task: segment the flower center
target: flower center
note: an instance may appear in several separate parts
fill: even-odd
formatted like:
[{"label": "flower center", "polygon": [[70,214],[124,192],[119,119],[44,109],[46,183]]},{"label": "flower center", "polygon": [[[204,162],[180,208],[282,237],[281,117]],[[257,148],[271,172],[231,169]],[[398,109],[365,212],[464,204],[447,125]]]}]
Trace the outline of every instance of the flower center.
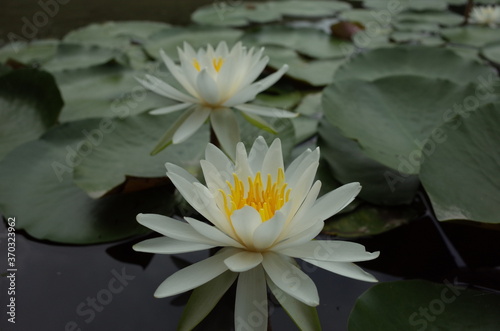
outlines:
[{"label": "flower center", "polygon": [[250,206],[257,210],[261,215],[262,223],[273,217],[276,211],[280,209],[289,199],[291,189],[286,189],[287,185],[283,169],[279,168],[276,182],[272,182],[271,174],[267,174],[267,183],[264,188],[260,171],[256,174],[255,178],[248,177],[248,190],[246,193],[244,183],[240,180],[236,174],[233,174],[234,181],[234,185],[226,181],[230,191],[227,195],[222,189],[220,191],[224,200],[224,206],[227,217],[230,217],[234,211],[242,208],[245,206]]},{"label": "flower center", "polygon": [[[224,62],[224,59],[221,57],[217,57],[219,58],[213,58],[212,60],[212,64],[217,73],[218,72],[219,72]],[[198,60],[196,58],[194,59],[193,60],[193,65],[196,69],[198,72],[202,69]]]}]

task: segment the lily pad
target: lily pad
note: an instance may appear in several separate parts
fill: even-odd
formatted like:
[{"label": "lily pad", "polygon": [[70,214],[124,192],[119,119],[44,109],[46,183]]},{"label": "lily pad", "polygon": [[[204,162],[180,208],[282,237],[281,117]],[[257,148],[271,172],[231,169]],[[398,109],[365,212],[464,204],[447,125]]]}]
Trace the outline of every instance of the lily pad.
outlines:
[{"label": "lily pad", "polygon": [[500,133],[498,129],[498,124],[500,120],[500,103],[484,106],[471,114],[465,113],[463,117],[459,117],[441,126],[445,140],[438,144],[431,140],[424,148],[433,152],[430,158],[425,159],[421,169],[420,177],[432,203],[436,215],[439,220],[463,219],[491,223],[500,223],[499,215],[500,211],[500,197],[499,193],[500,179],[498,175],[500,171]]},{"label": "lily pad", "polygon": [[332,219],[326,222],[323,231],[323,233],[344,238],[355,238],[375,235],[386,232],[403,225],[407,224],[419,216],[417,211],[411,206],[386,207],[364,204],[359,206],[352,212],[335,215]]},{"label": "lily pad", "polygon": [[16,226],[18,230],[24,230],[30,235],[38,239],[70,244],[87,244],[104,242],[121,239],[136,234],[144,233],[145,229],[136,222],[135,217],[139,212],[167,214],[172,214],[173,198],[170,187],[162,187],[142,192],[111,196],[96,200],[91,198],[73,183],[72,170],[78,159],[77,153],[82,137],[82,131],[90,127],[99,127],[99,119],[81,121],[74,125],[61,125],[49,131],[39,140],[29,142],[19,147],[8,155],[0,163],[0,211],[5,215],[16,215]]},{"label": "lily pad", "polygon": [[500,305],[500,295],[454,286],[447,281],[442,284],[433,283],[421,280],[405,280],[407,281],[386,282],[375,285],[359,297],[349,317],[348,331],[361,331],[370,330],[374,331],[399,330],[427,330],[431,331],[446,330],[466,331],[471,330],[493,331],[498,329],[500,317],[497,310]]},{"label": "lily pad", "polygon": [[[116,119],[103,118],[95,127],[89,126],[81,132],[81,146],[76,152],[80,155],[85,155],[74,169],[74,183],[94,197],[99,196],[125,181],[126,176],[143,177],[165,177],[165,162],[174,163],[195,174],[199,169],[199,161],[202,157],[209,139],[208,126],[204,127],[182,144],[171,146],[158,155],[151,156],[150,152],[164,133],[179,114],[160,115],[159,116],[144,114],[128,117],[124,119]],[[70,127],[74,125],[81,125],[70,123]]]},{"label": "lily pad", "polygon": [[409,22],[395,22],[393,25],[396,30],[401,31],[425,32],[431,32],[435,33],[440,31],[440,26],[436,23],[431,23]]},{"label": "lily pad", "polygon": [[25,142],[36,139],[51,127],[55,125],[63,104],[61,96],[53,77],[46,72],[33,69],[21,69],[12,71],[0,76],[0,159],[4,157],[7,153]]},{"label": "lily pad", "polygon": [[431,10],[438,11],[442,11],[447,9],[448,5],[444,0],[421,0],[417,1],[407,0],[403,0],[391,3],[391,0],[364,0],[362,5],[366,8],[379,9],[387,9],[392,7],[396,7],[395,4],[397,4],[397,10],[400,11],[404,10],[419,11]]},{"label": "lily pad", "polygon": [[184,42],[187,42],[195,49],[205,46],[209,44],[216,46],[220,41],[225,41],[230,46],[240,39],[244,32],[235,29],[198,26],[193,26],[191,27],[175,27],[163,30],[153,34],[145,44],[144,47],[148,54],[153,58],[160,59],[160,49],[164,50],[166,54],[170,56],[174,61],[178,59],[177,47],[182,47]]},{"label": "lily pad", "polygon": [[330,124],[325,119],[320,122],[319,134],[320,138],[318,142],[322,150],[322,156],[328,164],[334,177],[342,183],[356,182],[360,182],[363,188],[358,197],[373,204],[384,205],[397,205],[410,203],[413,199],[420,184],[418,177],[415,175],[402,175],[398,171],[380,163],[367,156],[357,141],[343,136],[338,128]]},{"label": "lily pad", "polygon": [[479,47],[485,46],[487,44],[494,42],[500,41],[500,34],[497,29],[493,29],[488,27],[474,26],[465,26],[467,27],[462,27],[446,29],[441,29],[442,36],[444,37],[452,43],[461,44]]},{"label": "lily pad", "polygon": [[55,56],[57,50],[58,40],[48,39],[46,40],[39,40],[28,43],[23,42],[9,43],[0,49],[0,62],[5,62],[10,59],[29,65],[37,66],[48,61]]},{"label": "lily pad", "polygon": [[343,59],[305,60],[294,51],[290,49],[275,47],[267,47],[264,53],[270,57],[269,65],[277,70],[284,64],[289,64],[289,69],[287,75],[298,80],[306,82],[314,86],[323,86],[333,81],[333,75],[337,69],[344,61]]},{"label": "lily pad", "polygon": [[[59,119],[64,122],[93,117],[124,117],[175,103],[171,100],[148,91],[138,83],[135,77],[142,77],[144,72],[131,69],[118,64],[105,65],[81,69],[58,72],[55,75],[57,82],[60,87],[65,105]],[[159,72],[155,71],[150,73],[159,77]]]},{"label": "lily pad", "polygon": [[[428,78],[441,78],[450,80],[456,83],[463,84],[477,81],[478,77],[487,77],[493,72],[491,67],[480,64],[475,61],[468,60],[456,54],[451,50],[433,47],[421,46],[402,46],[395,48],[384,48],[373,50],[360,54],[344,65],[339,68],[335,74],[335,80],[348,79],[358,79],[371,81],[376,79],[396,75],[411,75],[420,76]],[[461,67],[461,71],[456,69]],[[391,61],[387,61],[390,57]]]},{"label": "lily pad", "polygon": [[418,32],[406,32],[396,31],[391,34],[391,39],[398,43],[404,43],[419,44],[429,46],[438,46],[444,44],[444,42],[439,36],[435,36],[424,33]]},{"label": "lily pad", "polygon": [[50,60],[43,64],[44,69],[52,72],[66,70],[72,70],[104,64],[114,59],[124,55],[124,54],[115,50],[92,45],[87,45],[64,43],[58,44],[56,52]]},{"label": "lily pad", "polygon": [[343,57],[344,55],[341,45],[344,41],[336,39],[322,31],[312,28],[294,28],[282,26],[271,26],[261,28],[255,32],[245,35],[244,41],[259,45],[265,46],[269,45],[274,46],[280,46],[293,49],[300,53],[313,58],[323,59]]},{"label": "lily pad", "polygon": [[293,123],[297,142],[302,142],[310,138],[316,134],[318,130],[318,124],[319,120],[322,116],[321,100],[322,96],[321,93],[312,93],[305,96],[295,110],[295,111],[301,115],[293,120],[292,123]]},{"label": "lily pad", "polygon": [[455,13],[447,11],[424,11],[420,12],[406,12],[400,13],[397,17],[397,22],[415,22],[436,23],[442,26],[456,26],[460,24],[464,21],[464,17]]},{"label": "lily pad", "polygon": [[[346,80],[336,81],[324,90],[323,107],[327,120],[339,128],[345,137],[356,140],[367,156],[391,168],[399,171],[404,176],[418,173],[421,161],[424,156],[423,148],[426,141],[431,135],[435,135],[437,140],[441,139],[441,133],[434,130],[451,116],[460,111],[467,112],[473,111],[481,102],[485,102],[493,96],[487,94],[480,101],[475,95],[478,87],[473,84],[460,85],[447,80],[436,79],[413,76],[393,76],[375,80],[370,82],[358,80]],[[456,100],[463,100],[459,105]]]},{"label": "lily pad", "polygon": [[492,45],[488,45],[482,49],[482,53],[486,59],[498,65],[500,65],[500,43],[497,43]]}]

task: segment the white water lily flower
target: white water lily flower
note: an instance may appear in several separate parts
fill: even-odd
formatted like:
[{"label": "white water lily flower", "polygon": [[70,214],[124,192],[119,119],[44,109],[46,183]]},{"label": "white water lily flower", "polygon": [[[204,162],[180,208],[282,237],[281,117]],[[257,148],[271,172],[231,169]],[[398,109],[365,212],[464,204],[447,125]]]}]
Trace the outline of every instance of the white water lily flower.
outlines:
[{"label": "white water lily flower", "polygon": [[[359,183],[347,184],[317,199],[321,185],[321,181],[314,181],[319,159],[319,149],[306,151],[293,161],[285,171],[282,155],[281,143],[278,138],[268,147],[264,139],[258,137],[248,155],[243,144],[238,142],[235,164],[220,150],[210,143],[206,149],[205,160],[201,161],[206,186],[180,167],[167,163],[167,175],[182,195],[210,224],[185,216],[185,222],[154,214],[140,214],[136,217],[139,223],[166,236],[143,241],[133,246],[136,251],[165,254],[173,254],[197,251],[217,247],[224,247],[213,256],[178,271],[169,277],[159,286],[154,295],[159,298],[175,295],[195,288],[208,282],[217,282],[217,277],[224,277],[225,287],[221,291],[225,291],[238,276],[235,313],[235,323],[246,321],[255,309],[254,303],[262,303],[263,324],[259,326],[251,325],[256,330],[267,330],[267,303],[266,284],[274,291],[279,291],[288,298],[285,304],[292,304],[306,315],[307,307],[319,305],[319,297],[315,284],[296,264],[293,258],[299,258],[311,264],[338,274],[360,280],[374,282],[375,278],[351,262],[376,259],[380,252],[370,253],[360,244],[342,241],[324,240],[313,240],[323,228],[324,221],[341,210],[353,200],[361,189]],[[208,286],[202,290],[218,297],[222,296],[217,286]],[[207,307],[196,307],[202,310]]]},{"label": "white water lily flower", "polygon": [[178,104],[154,110],[150,113],[159,115],[184,110],[185,112],[179,119],[168,131],[153,153],[157,152],[171,143],[177,144],[185,140],[197,131],[209,117],[213,130],[225,151],[234,152],[236,144],[240,139],[238,124],[231,108],[235,108],[243,113],[245,117],[253,123],[258,123],[265,127],[269,127],[260,116],[287,118],[294,117],[298,114],[279,109],[249,104],[259,93],[267,89],[281,78],[289,67],[285,64],[276,72],[259,81],[254,82],[265,68],[269,60],[267,56],[263,56],[263,47],[258,52],[253,48],[247,50],[239,41],[230,51],[225,42],[220,42],[215,49],[210,45],[200,49],[196,52],[186,41],[183,49],[178,49],[180,65],[176,65],[172,59],[162,50],[160,54],[167,68],[183,89],[182,91],[151,75],[146,75],[144,80],[137,79],[143,86],[162,96],[178,101]]},{"label": "white water lily flower", "polygon": [[500,25],[500,7],[492,5],[490,6],[480,6],[474,7],[470,16],[472,24],[473,23],[484,25],[487,25],[491,27],[495,27],[496,25]]}]

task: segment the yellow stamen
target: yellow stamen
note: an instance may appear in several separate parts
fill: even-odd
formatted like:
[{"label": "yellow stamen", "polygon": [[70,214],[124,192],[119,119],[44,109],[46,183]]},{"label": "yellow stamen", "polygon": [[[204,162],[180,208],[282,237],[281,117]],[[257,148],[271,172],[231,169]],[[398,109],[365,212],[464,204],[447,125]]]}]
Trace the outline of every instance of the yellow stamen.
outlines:
[{"label": "yellow stamen", "polygon": [[222,195],[224,204],[224,211],[229,218],[234,211],[242,208],[245,206],[250,206],[257,210],[261,216],[262,223],[272,218],[277,210],[279,210],[289,200],[291,189],[287,189],[287,184],[285,181],[284,170],[279,168],[276,181],[274,183],[270,174],[268,174],[266,187],[264,188],[260,172],[256,174],[255,178],[248,177],[248,189],[245,193],[245,188],[243,183],[236,174],[233,174],[234,184],[227,182],[229,193],[224,192],[224,190],[219,190]]},{"label": "yellow stamen", "polygon": [[[212,60],[212,64],[214,68],[217,72],[219,72],[224,62],[224,59],[221,57],[217,58],[213,58]],[[195,57],[193,60],[193,65],[198,72],[201,71],[201,67],[199,62]]]},{"label": "yellow stamen", "polygon": [[201,68],[199,63],[197,59],[193,59],[193,65],[199,73],[200,70],[201,72]]}]

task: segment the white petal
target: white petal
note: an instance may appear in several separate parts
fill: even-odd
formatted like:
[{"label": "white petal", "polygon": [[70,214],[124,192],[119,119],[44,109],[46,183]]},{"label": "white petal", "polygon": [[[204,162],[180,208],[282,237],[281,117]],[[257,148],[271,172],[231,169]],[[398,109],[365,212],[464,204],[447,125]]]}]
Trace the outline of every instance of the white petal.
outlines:
[{"label": "white petal", "polygon": [[[144,86],[161,95],[174,99],[185,102],[194,103],[198,101],[191,96],[185,94],[173,87],[169,84],[153,76],[146,74],[147,82],[150,84],[147,86],[143,84]],[[139,80],[142,84],[144,81]]]},{"label": "white petal", "polygon": [[278,169],[284,170],[283,158],[281,146],[281,142],[279,138],[276,138],[273,142],[269,148],[264,158],[262,166],[263,184],[265,188],[267,184],[267,175],[270,174],[273,182],[276,182],[278,173]]},{"label": "white petal", "polygon": [[260,59],[249,67],[248,74],[245,76],[243,82],[242,80],[242,85],[246,85],[250,84],[257,79],[264,69],[269,61],[269,57],[265,56],[264,58]]},{"label": "white petal", "polygon": [[310,166],[312,164],[319,162],[319,148],[317,148],[313,151],[307,150],[294,160],[285,171],[285,175],[287,179],[287,183],[293,188],[304,173]]},{"label": "white petal", "polygon": [[162,282],[153,295],[158,298],[166,297],[182,293],[197,287],[207,282],[221,274],[228,269],[224,262],[225,259],[237,252],[235,249],[223,249],[213,256],[194,264],[180,270],[175,273]]},{"label": "white petal", "polygon": [[302,259],[309,263],[317,266],[326,270],[340,275],[359,280],[363,281],[372,282],[377,282],[377,279],[372,275],[366,272],[355,264],[348,262],[339,262],[321,261],[309,259]]},{"label": "white petal", "polygon": [[185,219],[197,232],[215,242],[220,243],[220,246],[230,246],[240,248],[244,248],[241,244],[230,237],[225,233],[215,227],[211,226],[207,224],[192,218],[185,217]]},{"label": "white petal", "polygon": [[250,206],[246,206],[238,210],[234,211],[231,217],[232,224],[237,236],[244,242],[247,247],[253,247],[253,235],[256,228],[262,223],[260,213]]},{"label": "white petal", "polygon": [[230,179],[231,174],[226,171],[227,170],[222,169],[218,169],[211,163],[205,160],[200,160],[200,164],[202,169],[204,178],[208,188],[214,195],[219,194],[218,190],[223,189],[227,187],[226,180]]},{"label": "white petal", "polygon": [[195,183],[199,183],[198,179],[191,174],[183,168],[171,163],[167,162],[165,166],[167,170],[167,175],[170,173],[174,173],[180,176],[190,183],[192,184]]},{"label": "white petal", "polygon": [[149,114],[156,115],[161,115],[166,114],[185,109],[192,105],[192,103],[180,103],[171,106],[160,108],[154,110],[149,112]]},{"label": "white petal", "polygon": [[233,112],[227,108],[219,109],[212,111],[210,118],[211,124],[216,136],[219,141],[221,146],[224,150],[230,157],[234,159],[235,154],[236,150],[236,145],[240,140],[240,132],[238,123],[236,118]]},{"label": "white petal", "polygon": [[281,211],[277,211],[274,216],[270,219],[264,222],[257,227],[253,235],[253,240],[255,248],[261,250],[265,249],[269,247],[274,243],[281,233],[285,224],[286,219],[285,215]]},{"label": "white petal", "polygon": [[214,165],[214,167],[218,169],[221,175],[226,180],[230,181],[234,172],[234,165],[228,157],[218,148],[212,144],[208,144],[205,150],[205,160],[209,162]]},{"label": "white petal", "polygon": [[290,198],[289,198],[292,203],[291,214],[295,214],[300,207],[304,200],[307,196],[312,186],[313,182],[315,178],[317,168],[319,164],[317,161],[308,167],[300,177],[298,181],[294,184],[289,183],[289,187],[291,188]]},{"label": "white petal", "polygon": [[258,173],[256,172],[261,171],[263,162],[268,150],[267,142],[265,140],[261,135],[255,141],[248,155],[248,161],[251,169],[253,173]]},{"label": "white petal", "polygon": [[169,56],[163,50],[160,50],[160,54],[167,68],[170,72],[175,78],[184,88],[189,93],[193,96],[197,96],[198,95],[194,87],[188,81],[185,76],[180,67],[176,66]]},{"label": "white petal", "polygon": [[250,330],[249,326],[251,325],[251,331],[266,331],[268,324],[268,305],[265,274],[261,267],[257,267],[239,275],[236,293],[235,308],[235,330]]},{"label": "white petal", "polygon": [[304,218],[309,219],[319,220],[323,221],[329,218],[341,210],[351,202],[352,202],[357,195],[361,189],[360,183],[355,182],[353,183],[346,184],[326,194],[316,201],[316,204],[305,214]]},{"label": "white petal", "polygon": [[245,104],[245,103],[253,100],[259,92],[261,86],[257,84],[253,84],[248,86],[242,87],[242,89],[233,94],[228,100],[223,103],[223,106],[229,107],[233,107],[238,105]]},{"label": "white petal", "polygon": [[246,190],[248,189],[248,185],[247,178],[255,176],[251,169],[249,163],[245,147],[243,143],[239,142],[236,149],[235,171],[236,175],[242,180]]},{"label": "white petal", "polygon": [[254,104],[248,104],[243,104],[235,105],[234,107],[239,110],[250,113],[266,117],[287,118],[293,118],[298,116],[298,113],[295,113],[280,109],[256,105]]},{"label": "white petal", "polygon": [[360,244],[351,242],[334,240],[314,240],[305,243],[299,246],[296,246],[278,251],[282,254],[297,258],[303,258],[323,261],[344,262],[355,262],[371,260],[376,258],[379,256],[379,252],[370,253],[366,251],[364,246]]},{"label": "white petal", "polygon": [[188,224],[162,215],[152,214],[137,214],[137,221],[148,228],[171,238],[183,241],[188,241],[217,246],[219,244],[201,235]]},{"label": "white petal", "polygon": [[204,123],[210,115],[210,110],[206,108],[202,107],[198,107],[184,122],[176,131],[173,137],[173,143],[176,144],[180,143],[184,141],[196,132]]},{"label": "white petal", "polygon": [[279,70],[263,79],[254,84],[260,84],[260,86],[259,93],[265,90],[271,86],[275,83],[285,74],[288,69],[288,65],[284,64]]},{"label": "white petal", "polygon": [[174,254],[190,252],[198,251],[208,249],[216,246],[210,245],[205,244],[182,241],[166,237],[160,237],[158,238],[148,239],[134,245],[133,248],[136,251],[153,253],[162,254]]},{"label": "white petal", "polygon": [[206,69],[202,69],[197,78],[197,88],[201,98],[211,105],[215,105],[219,103],[219,93],[216,82],[215,82]]},{"label": "white petal", "polygon": [[288,237],[283,241],[274,246],[273,250],[278,251],[286,248],[298,246],[310,241],[313,239],[323,230],[324,225],[325,224],[321,221],[314,223],[313,221],[307,229],[292,236]]},{"label": "white petal", "polygon": [[236,272],[244,272],[249,270],[255,267],[261,263],[263,259],[262,254],[258,252],[242,251],[233,255],[225,260],[223,261],[231,271]]},{"label": "white petal", "polygon": [[264,269],[271,280],[281,289],[298,300],[310,306],[317,306],[319,303],[319,296],[314,282],[303,272],[299,268],[284,260],[280,255],[270,252],[264,253],[264,258],[262,262]]}]

